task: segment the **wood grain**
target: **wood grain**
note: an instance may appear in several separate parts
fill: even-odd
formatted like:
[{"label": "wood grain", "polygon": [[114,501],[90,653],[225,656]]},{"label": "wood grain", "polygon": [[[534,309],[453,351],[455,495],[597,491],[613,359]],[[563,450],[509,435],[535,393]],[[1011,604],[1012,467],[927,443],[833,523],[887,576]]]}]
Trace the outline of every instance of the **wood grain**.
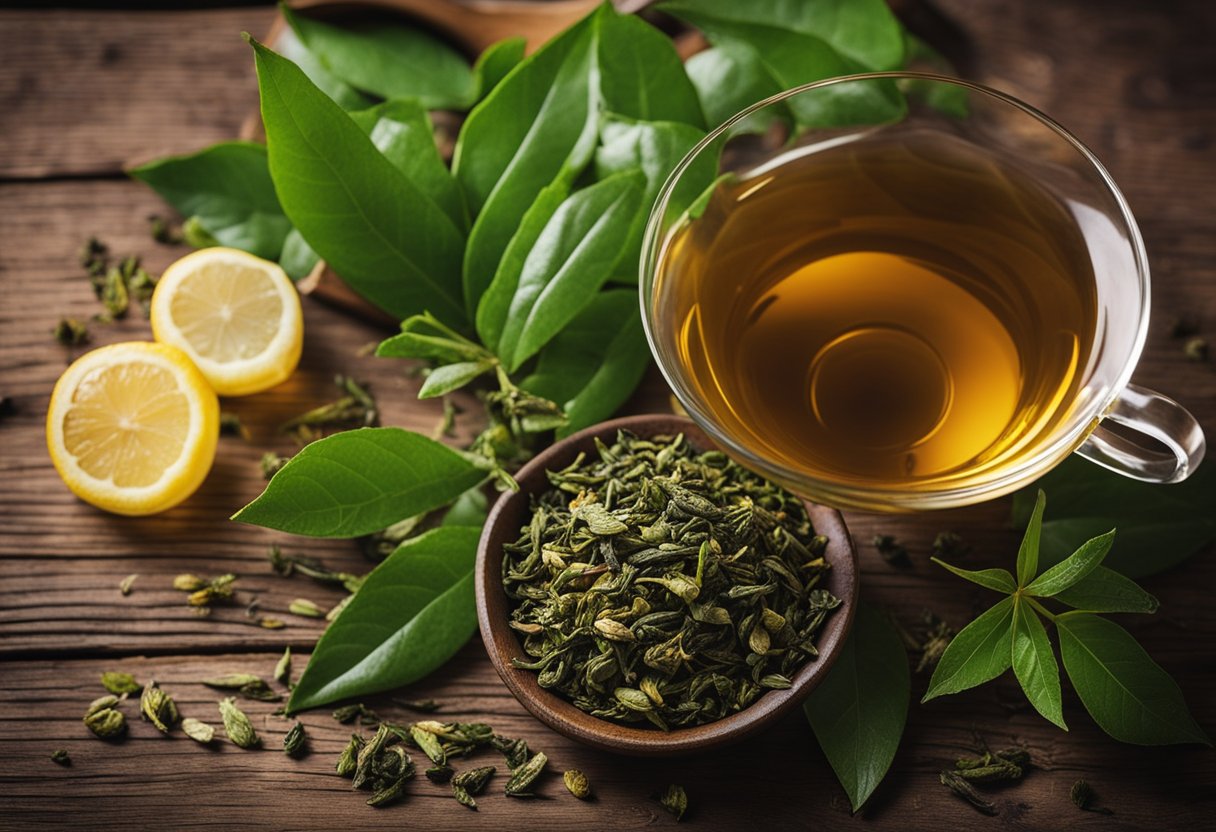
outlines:
[{"label": "wood grain", "polygon": [[[1002,824],[1015,828],[1203,828],[1216,808],[1216,756],[1196,749],[1143,749],[1119,745],[1097,731],[1071,692],[1064,697],[1070,733],[1057,731],[1028,709],[1011,680],[911,709],[907,736],[890,775],[861,816],[855,819],[803,720],[796,716],[731,753],[665,763],[629,762],[573,745],[533,721],[503,688],[478,642],[469,644],[454,663],[408,693],[447,701],[455,718],[486,720],[550,753],[554,768],[580,767],[597,787],[598,801],[580,805],[551,777],[532,804],[488,795],[479,814],[469,813],[422,780],[401,805],[376,815],[332,773],[332,759],[345,735],[324,713],[305,715],[317,753],[297,763],[273,749],[244,753],[229,745],[209,752],[180,737],[164,739],[136,720],[129,740],[112,746],[91,738],[78,720],[104,669],[120,668],[162,680],[190,714],[215,721],[214,694],[195,684],[202,676],[241,669],[268,675],[285,643],[305,651],[319,633],[319,623],[282,613],[294,596],[328,604],[337,594],[302,578],[282,579],[271,572],[264,554],[272,542],[350,570],[369,565],[352,543],[297,539],[227,522],[228,515],[262,488],[257,462],[263,451],[292,449],[274,429],[286,417],[332,397],[331,375],[343,371],[373,384],[388,423],[429,432],[439,419],[439,405],[414,400],[418,384],[404,364],[358,355],[383,332],[307,302],[304,369],[286,385],[259,396],[225,402],[254,432],[251,442],[225,437],[212,477],[196,497],[163,516],[135,520],[104,515],[71,498],[45,457],[42,422],[52,383],[75,353],[56,344],[48,332],[60,315],[88,318],[98,307],[75,259],[80,242],[95,233],[120,254],[140,251],[154,272],[182,253],[149,242],[144,217],[164,208],[148,190],[116,177],[126,161],[159,153],[188,151],[236,134],[257,96],[241,29],[264,32],[274,12],[267,7],[178,12],[0,11],[0,390],[18,409],[0,424],[0,827],[322,829],[375,824],[430,829],[624,829],[672,822],[647,795],[672,780],[688,787],[694,829],[738,829],[761,817],[781,828],[933,829]],[[1216,437],[1216,366],[1186,361],[1167,329],[1175,316],[1197,317],[1210,337],[1216,332],[1216,99],[1215,6],[1191,0],[1168,4],[943,0],[939,5],[972,40],[976,78],[1022,96],[1066,124],[1105,161],[1141,220],[1154,274],[1153,328],[1135,380],[1184,401]],[[927,564],[929,544],[941,529],[958,530],[974,547],[968,566],[1008,565],[1017,537],[1007,526],[1007,500],[963,510],[896,518],[847,516],[860,552],[863,596],[909,622],[927,607],[960,626],[991,597]],[[1157,616],[1119,618],[1180,683],[1204,729],[1216,734],[1216,562],[1208,551],[1145,584],[1163,603]],[[972,744],[973,729],[995,744],[1026,742],[1038,766],[1019,784],[993,793],[1002,815],[988,822],[937,785],[936,772]],[[168,583],[180,571],[237,571],[243,596],[290,623],[283,631],[265,631],[249,622],[241,603],[196,619]],[[899,570],[883,563],[868,541],[878,529],[898,536],[912,550],[913,566]],[[1080,814],[1067,799],[1068,787],[1083,775],[1115,816]],[[118,325],[93,327],[96,344],[149,336],[148,324],[136,315]],[[654,372],[626,411],[660,410],[668,395]],[[275,744],[283,728],[256,702],[250,708]],[[62,770],[47,759],[56,746],[69,749],[75,764]],[[117,582],[134,571],[141,574],[130,597],[120,596]],[[459,439],[477,428],[467,415],[459,421]]]}]

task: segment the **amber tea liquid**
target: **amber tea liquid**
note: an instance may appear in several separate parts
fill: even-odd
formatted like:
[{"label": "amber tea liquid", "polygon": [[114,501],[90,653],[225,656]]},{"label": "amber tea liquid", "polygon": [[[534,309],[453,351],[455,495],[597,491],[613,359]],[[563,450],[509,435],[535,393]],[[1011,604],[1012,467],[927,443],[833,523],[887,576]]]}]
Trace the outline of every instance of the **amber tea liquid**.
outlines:
[{"label": "amber tea liquid", "polygon": [[664,250],[655,297],[661,326],[673,326],[679,361],[720,424],[745,448],[811,477],[872,488],[901,488],[967,476],[1011,464],[1051,433],[1073,404],[1093,344],[1097,307],[1094,277],[1083,237],[1065,205],[1019,169],[958,138],[910,132],[838,144],[798,148],[719,187],[699,217],[679,225]]}]

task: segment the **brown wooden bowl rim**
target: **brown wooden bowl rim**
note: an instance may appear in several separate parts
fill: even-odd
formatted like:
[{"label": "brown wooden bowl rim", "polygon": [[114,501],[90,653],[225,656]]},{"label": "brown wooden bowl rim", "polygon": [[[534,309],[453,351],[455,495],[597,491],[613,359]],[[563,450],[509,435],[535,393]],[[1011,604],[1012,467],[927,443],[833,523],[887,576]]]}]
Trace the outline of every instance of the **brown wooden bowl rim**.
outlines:
[{"label": "brown wooden bowl rim", "polygon": [[594,437],[613,436],[622,428],[643,436],[681,432],[698,448],[717,447],[701,429],[685,417],[665,413],[618,418],[592,426],[550,446],[527,463],[515,474],[521,490],[502,494],[491,509],[479,542],[475,571],[475,591],[480,633],[495,669],[515,698],[540,721],[567,737],[602,750],[641,756],[665,756],[700,751],[743,739],[768,726],[800,704],[832,667],[854,620],[858,588],[856,551],[840,512],[819,504],[805,503],[816,531],[830,537],[826,555],[831,565],[824,587],[841,599],[842,605],[827,618],[817,642],[819,656],[796,671],[789,689],[768,691],[744,710],[707,724],[664,732],[654,728],[637,728],[594,717],[538,685],[536,672],[514,668],[509,661],[523,652],[519,641],[508,625],[509,600],[502,589],[501,573],[502,545],[515,539],[526,521],[530,495],[538,487],[548,486],[544,471],[566,467],[580,451],[592,451]]}]

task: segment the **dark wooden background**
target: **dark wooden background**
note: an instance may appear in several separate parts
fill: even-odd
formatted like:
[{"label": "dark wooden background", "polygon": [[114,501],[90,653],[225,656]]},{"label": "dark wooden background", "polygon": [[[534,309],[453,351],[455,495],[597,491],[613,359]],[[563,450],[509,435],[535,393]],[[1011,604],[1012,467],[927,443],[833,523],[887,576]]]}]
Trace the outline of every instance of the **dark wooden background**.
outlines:
[{"label": "dark wooden background", "polygon": [[[407,693],[441,699],[450,718],[487,721],[549,753],[553,769],[582,768],[596,787],[597,800],[579,804],[551,776],[534,802],[511,801],[495,785],[476,815],[456,805],[443,789],[420,779],[400,804],[376,813],[333,772],[333,759],[349,732],[323,712],[304,715],[313,753],[296,762],[276,750],[286,725],[259,702],[249,706],[268,749],[247,753],[223,741],[210,751],[134,719],[128,739],[111,745],[91,738],[79,720],[103,670],[120,669],[162,682],[189,715],[217,723],[216,695],[197,680],[219,672],[246,671],[268,676],[285,644],[299,651],[298,669],[322,626],[284,611],[294,596],[329,604],[337,596],[305,580],[276,577],[265,559],[270,543],[356,571],[367,565],[351,543],[301,540],[229,523],[225,518],[262,488],[257,459],[268,448],[288,449],[272,430],[282,418],[332,397],[331,375],[342,371],[373,383],[389,423],[429,431],[439,418],[438,405],[414,401],[417,384],[399,364],[359,356],[360,348],[383,334],[314,303],[305,303],[307,334],[301,372],[274,392],[225,403],[253,429],[252,441],[224,438],[211,478],[192,500],[161,516],[132,520],[99,513],[70,496],[52,469],[44,447],[43,419],[53,382],[76,353],[53,342],[49,331],[62,314],[87,319],[97,307],[75,258],[80,243],[92,233],[158,271],[183,252],[152,244],[144,218],[165,208],[151,192],[123,177],[123,166],[152,156],[187,151],[236,135],[257,104],[251,57],[238,32],[265,33],[275,13],[268,7],[212,8],[174,11],[0,10],[0,390],[17,408],[0,426],[0,828],[333,829],[337,828],[510,829],[629,828],[673,823],[649,796],[670,780],[687,786],[692,828],[734,829],[762,820],[776,828],[1207,828],[1216,809],[1216,755],[1198,748],[1145,749],[1117,744],[1098,731],[1070,691],[1064,698],[1070,733],[1055,730],[1025,705],[1011,679],[925,706],[912,704],[905,740],[891,772],[864,812],[855,818],[801,715],[731,751],[663,763],[614,758],[565,741],[530,718],[498,681],[476,638],[445,668]],[[1136,380],[1185,401],[1216,437],[1216,367],[1187,361],[1167,330],[1176,315],[1196,316],[1216,340],[1216,12],[1209,2],[939,0],[939,7],[972,45],[970,75],[1035,103],[1076,132],[1109,166],[1142,223],[1154,274],[1152,330]],[[928,545],[938,530],[955,529],[976,546],[971,565],[1007,564],[1016,544],[1003,500],[965,510],[896,519],[853,514],[848,517],[861,549],[864,596],[910,622],[928,607],[960,627],[983,603],[982,592],[927,564]],[[1216,735],[1216,563],[1208,551],[1145,584],[1163,603],[1157,616],[1123,620],[1181,685],[1201,724]],[[974,732],[994,744],[1025,743],[1037,767],[1021,782],[994,792],[1000,816],[985,819],[939,786],[936,772],[973,744]],[[169,587],[173,574],[239,572],[240,603],[197,619]],[[888,567],[866,542],[880,528],[908,542],[914,558],[910,569]],[[1088,779],[1114,816],[1081,813],[1068,800],[1069,787],[1079,776]],[[93,328],[95,344],[151,337],[139,315],[117,325]],[[289,621],[282,631],[261,630],[242,611],[255,593],[264,610]],[[653,373],[629,410],[661,409],[667,400],[661,380]],[[73,756],[71,768],[56,767],[48,755],[61,746]],[[116,587],[129,572],[141,575],[127,598]]]}]

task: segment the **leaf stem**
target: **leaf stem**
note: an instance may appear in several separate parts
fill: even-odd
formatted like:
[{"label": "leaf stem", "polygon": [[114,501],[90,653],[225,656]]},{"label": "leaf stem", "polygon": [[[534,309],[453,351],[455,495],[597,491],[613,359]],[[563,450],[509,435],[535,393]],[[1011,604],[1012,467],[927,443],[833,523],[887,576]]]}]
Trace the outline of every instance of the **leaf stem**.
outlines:
[{"label": "leaf stem", "polygon": [[1040,603],[1032,597],[1027,595],[1022,594],[1021,599],[1030,605],[1034,609],[1050,621],[1055,622],[1057,616],[1049,611]]}]

